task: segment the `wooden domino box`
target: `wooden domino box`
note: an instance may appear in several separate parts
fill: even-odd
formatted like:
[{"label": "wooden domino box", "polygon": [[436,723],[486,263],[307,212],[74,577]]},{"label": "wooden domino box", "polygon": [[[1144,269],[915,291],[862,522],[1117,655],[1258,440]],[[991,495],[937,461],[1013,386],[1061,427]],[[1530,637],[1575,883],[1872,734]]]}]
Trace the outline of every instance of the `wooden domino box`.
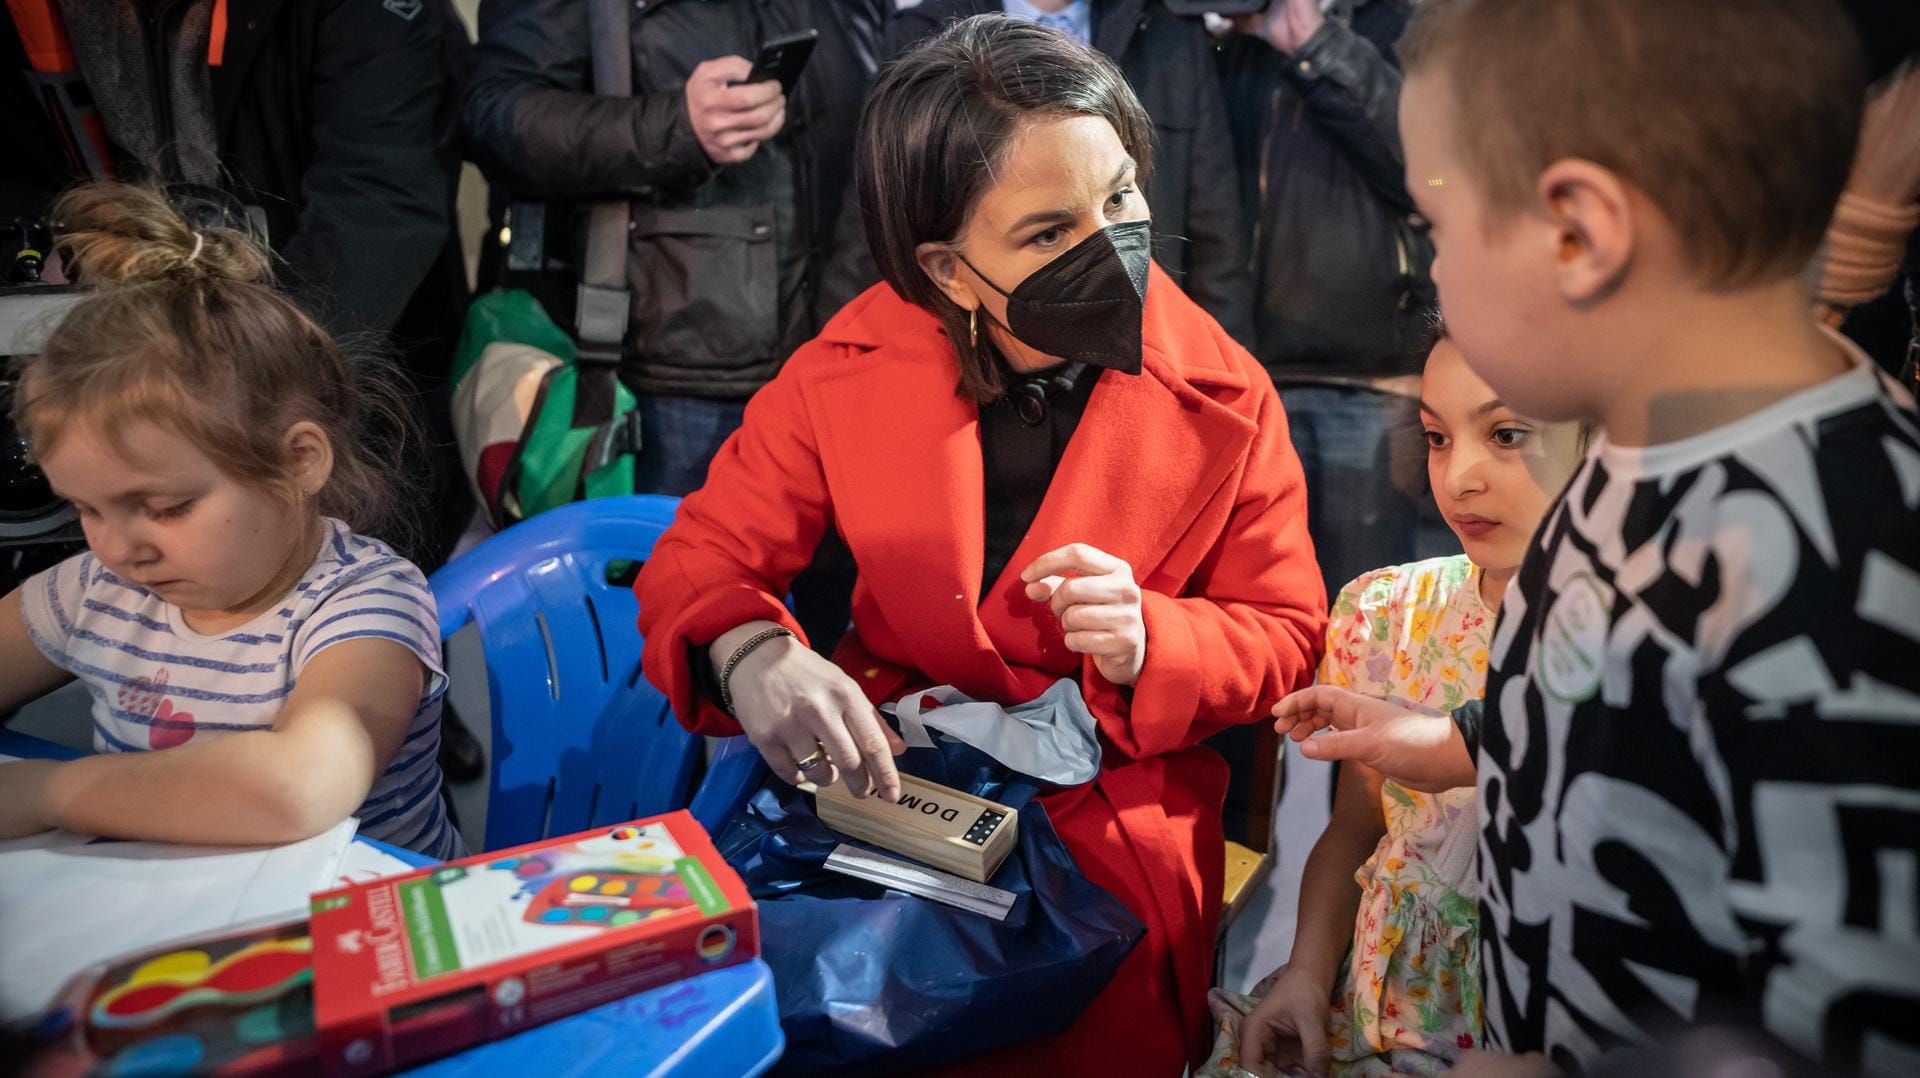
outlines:
[{"label": "wooden domino box", "polygon": [[812,787],[820,819],[834,830],[977,882],[987,883],[1017,843],[1018,814],[1006,806],[901,773],[901,797],[892,802],[875,795],[862,799],[853,797],[843,782],[827,787]]}]

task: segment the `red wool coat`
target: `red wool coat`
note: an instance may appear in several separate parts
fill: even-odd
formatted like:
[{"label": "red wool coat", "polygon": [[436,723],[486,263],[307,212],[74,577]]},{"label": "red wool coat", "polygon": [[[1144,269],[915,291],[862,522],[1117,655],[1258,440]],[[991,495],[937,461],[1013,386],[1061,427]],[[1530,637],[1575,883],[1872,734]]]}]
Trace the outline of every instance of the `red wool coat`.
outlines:
[{"label": "red wool coat", "polygon": [[[956,396],[957,359],[935,319],[880,284],[849,305],[748,404],[744,425],[716,455],[705,488],[688,497],[636,582],[646,673],[693,731],[733,735],[740,727],[703,694],[689,664],[690,652],[747,620],[766,619],[800,630],[780,600],[830,524],[838,528],[859,565],[850,631],[833,658],[879,703],[937,683],[1004,704],[1031,699],[1060,677],[1076,677],[1103,734],[1104,766],[1095,781],[1045,798],[1049,815],[1086,876],[1118,896],[1149,928],[1108,988],[1066,1034],[967,1064],[968,1073],[1173,1075],[1207,1049],[1205,1000],[1223,882],[1220,813],[1228,769],[1199,741],[1229,725],[1262,720],[1280,696],[1311,681],[1321,645],[1326,602],[1307,532],[1303,479],[1276,391],[1257,363],[1155,267],[1146,304],[1142,374],[1102,373],[1031,528],[998,581],[980,595],[984,548],[983,471],[976,406]],[[1018,574],[1038,555],[1075,541],[1126,560],[1142,588],[1147,657],[1130,699],[1067,647],[1049,607],[1027,601]]]}]

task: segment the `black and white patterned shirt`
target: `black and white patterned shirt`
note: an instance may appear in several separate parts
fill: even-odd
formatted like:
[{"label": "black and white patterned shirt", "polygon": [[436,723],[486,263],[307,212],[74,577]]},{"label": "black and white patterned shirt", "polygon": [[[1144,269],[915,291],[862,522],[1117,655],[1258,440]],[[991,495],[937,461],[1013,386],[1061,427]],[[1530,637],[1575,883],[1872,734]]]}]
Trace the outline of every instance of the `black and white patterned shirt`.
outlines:
[{"label": "black and white patterned shirt", "polygon": [[1487,1040],[1511,1051],[1546,1051],[1562,1069],[1579,1074],[1615,1045],[1650,1042],[1675,1023],[1728,1022],[1758,1030],[1833,1071],[1920,1076],[1920,442],[1912,400],[1854,352],[1855,369],[1737,422],[1689,440],[1637,450],[1599,444],[1548,517],[1508,595],[1494,641],[1488,718],[1479,763]]}]

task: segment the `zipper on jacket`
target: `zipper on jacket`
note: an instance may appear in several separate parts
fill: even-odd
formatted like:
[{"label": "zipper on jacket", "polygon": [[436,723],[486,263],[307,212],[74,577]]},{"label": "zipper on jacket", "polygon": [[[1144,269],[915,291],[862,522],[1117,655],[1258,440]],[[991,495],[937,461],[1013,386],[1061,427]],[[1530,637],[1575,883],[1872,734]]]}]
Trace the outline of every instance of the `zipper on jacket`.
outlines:
[{"label": "zipper on jacket", "polygon": [[1257,285],[1263,288],[1264,250],[1263,241],[1267,226],[1267,218],[1270,205],[1269,192],[1272,148],[1275,128],[1278,124],[1283,88],[1277,85],[1270,93],[1266,122],[1262,126],[1257,185],[1259,205],[1253,215],[1254,225],[1253,240],[1249,260]]},{"label": "zipper on jacket", "polygon": [[184,178],[178,166],[179,148],[175,146],[175,127],[171,109],[170,76],[166,27],[168,17],[179,8],[177,0],[159,0],[146,6],[144,25],[156,126],[156,167],[165,183],[180,183]]}]

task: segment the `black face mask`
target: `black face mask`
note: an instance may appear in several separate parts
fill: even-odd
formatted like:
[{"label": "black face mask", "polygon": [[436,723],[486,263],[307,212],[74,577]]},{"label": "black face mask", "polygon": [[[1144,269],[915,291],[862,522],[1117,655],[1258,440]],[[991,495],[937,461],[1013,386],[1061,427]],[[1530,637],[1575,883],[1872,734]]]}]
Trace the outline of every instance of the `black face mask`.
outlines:
[{"label": "black face mask", "polygon": [[1142,324],[1151,252],[1151,228],[1148,219],[1108,225],[1028,276],[1010,294],[985,276],[963,255],[959,256],[979,277],[1007,299],[1007,331],[1032,349],[1071,362],[1081,362],[1130,374],[1140,373],[1142,360]]}]

